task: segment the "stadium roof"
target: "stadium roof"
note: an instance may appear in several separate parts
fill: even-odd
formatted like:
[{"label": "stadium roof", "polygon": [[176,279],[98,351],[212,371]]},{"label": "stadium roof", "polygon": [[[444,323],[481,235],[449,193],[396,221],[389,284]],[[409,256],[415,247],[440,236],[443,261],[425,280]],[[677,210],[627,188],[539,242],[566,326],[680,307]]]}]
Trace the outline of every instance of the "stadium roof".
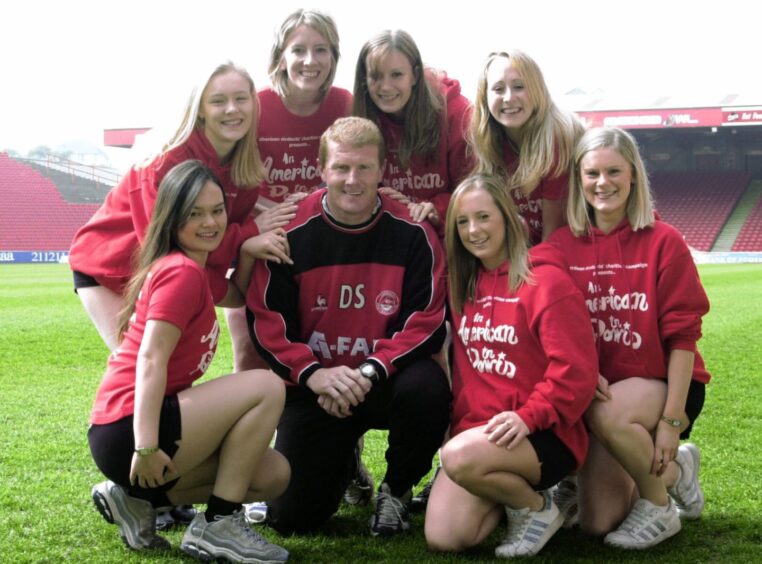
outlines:
[{"label": "stadium roof", "polygon": [[[637,97],[627,94],[608,94],[600,90],[588,92],[578,88],[567,93],[558,101],[559,105],[575,112],[590,127],[607,125],[631,129],[685,128],[762,125],[762,93],[747,92],[710,94],[706,93],[694,93],[687,95],[654,96],[649,98]],[[150,128],[104,129],[104,146],[129,148],[133,145],[136,137]]]},{"label": "stadium roof", "polygon": [[576,89],[567,93],[558,103],[563,107],[576,112],[588,126],[617,126],[629,129],[654,129],[678,127],[684,128],[754,125],[762,125],[762,94],[747,93],[701,94],[661,96],[655,96],[647,99],[640,96],[636,98],[628,94],[610,95],[600,91],[586,92]]}]

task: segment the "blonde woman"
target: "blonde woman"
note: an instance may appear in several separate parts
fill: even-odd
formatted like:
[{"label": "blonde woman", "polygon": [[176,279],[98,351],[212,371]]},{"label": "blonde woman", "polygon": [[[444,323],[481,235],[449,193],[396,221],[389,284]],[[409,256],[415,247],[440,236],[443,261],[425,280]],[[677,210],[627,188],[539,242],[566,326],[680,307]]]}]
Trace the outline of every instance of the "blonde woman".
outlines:
[{"label": "blonde woman", "polygon": [[536,555],[561,526],[563,518],[548,489],[583,462],[589,443],[582,416],[594,396],[596,377],[595,352],[581,294],[564,270],[544,262],[537,253],[528,251],[525,229],[500,176],[474,175],[464,180],[453,193],[447,217],[446,233],[453,332],[453,406],[449,441],[441,448],[442,471],[436,476],[426,513],[425,532],[430,549],[455,553],[482,543],[498,525],[504,513],[507,517],[507,535],[495,551],[498,558]]},{"label": "blonde woman", "polygon": [[679,232],[655,216],[646,171],[634,137],[618,128],[599,128],[587,132],[578,143],[574,158],[574,172],[568,207],[569,227],[556,232],[548,242],[560,249],[574,281],[584,294],[599,354],[599,380],[596,398],[586,415],[592,435],[590,454],[578,477],[579,522],[584,531],[603,536],[606,544],[627,549],[647,549],[678,533],[682,519],[698,519],[705,501],[698,480],[700,452],[694,444],[679,445],[680,439],[687,439],[703,405],[706,383],[711,379],[695,346],[701,335],[701,320],[710,307],[687,245]]},{"label": "blonde woman", "polygon": [[557,107],[551,98],[539,66],[531,57],[520,51],[490,53],[486,61],[478,85],[469,136],[477,162],[477,171],[503,177],[520,215],[524,218],[530,232],[529,243],[534,245],[544,240],[556,229],[565,223],[564,212],[572,153],[576,139],[582,134],[582,127],[574,115]]}]

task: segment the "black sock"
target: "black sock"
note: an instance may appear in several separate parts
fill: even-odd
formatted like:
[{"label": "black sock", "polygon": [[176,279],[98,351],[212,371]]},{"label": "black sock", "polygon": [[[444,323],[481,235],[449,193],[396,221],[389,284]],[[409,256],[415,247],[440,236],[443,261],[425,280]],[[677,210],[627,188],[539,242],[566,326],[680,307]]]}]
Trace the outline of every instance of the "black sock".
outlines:
[{"label": "black sock", "polygon": [[148,501],[155,508],[163,507],[172,505],[165,492],[152,490],[147,488],[131,488],[126,490],[129,496]]},{"label": "black sock", "polygon": [[230,515],[235,512],[242,509],[242,504],[239,502],[233,502],[223,499],[212,494],[207,503],[207,508],[205,512],[205,515],[207,522],[212,522],[216,516],[222,516],[222,517]]}]

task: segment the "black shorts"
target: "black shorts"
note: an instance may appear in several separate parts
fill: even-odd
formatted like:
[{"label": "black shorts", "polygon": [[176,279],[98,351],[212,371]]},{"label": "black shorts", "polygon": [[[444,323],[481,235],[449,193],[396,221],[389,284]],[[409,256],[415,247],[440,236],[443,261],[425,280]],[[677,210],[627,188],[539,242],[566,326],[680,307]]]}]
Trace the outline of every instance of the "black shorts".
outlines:
[{"label": "black shorts", "polygon": [[680,435],[680,439],[684,440],[689,438],[693,425],[703,409],[705,398],[705,384],[695,380],[691,380],[686,401],[685,412],[690,422],[688,426]]},{"label": "black shorts", "polygon": [[541,466],[541,475],[539,483],[531,487],[536,491],[545,490],[561,481],[561,479],[573,472],[576,467],[576,460],[570,449],[550,430],[546,429],[538,431],[527,436],[536,453]]},{"label": "black shorts", "polygon": [[76,270],[73,272],[74,290],[77,294],[77,290],[81,288],[93,287],[100,286],[97,280],[91,276]]},{"label": "black shorts", "polygon": [[[175,485],[179,478],[154,488],[142,488],[130,485],[129,475],[134,451],[133,414],[111,423],[102,425],[92,424],[88,431],[88,439],[92,456],[97,466],[107,478],[133,492],[143,490],[147,493],[152,492],[166,492]],[[178,450],[177,442],[182,438],[181,416],[178,398],[175,394],[164,398],[160,415],[159,430],[159,447],[172,459]]]}]

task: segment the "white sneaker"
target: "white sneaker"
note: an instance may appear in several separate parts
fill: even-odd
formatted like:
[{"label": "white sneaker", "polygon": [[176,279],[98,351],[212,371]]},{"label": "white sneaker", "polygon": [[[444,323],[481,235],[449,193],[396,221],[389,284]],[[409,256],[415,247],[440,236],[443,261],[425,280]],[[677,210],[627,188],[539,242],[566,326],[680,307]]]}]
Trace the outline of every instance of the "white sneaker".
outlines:
[{"label": "white sneaker", "polygon": [[506,506],[505,510],[508,520],[507,533],[501,544],[495,550],[495,556],[506,558],[535,555],[543,548],[548,541],[562,526],[564,518],[551,497],[550,492],[546,491],[540,492],[544,499],[544,507],[541,511],[532,512],[527,508],[515,510]]},{"label": "white sneaker", "polygon": [[243,504],[243,509],[246,520],[249,524],[255,524],[264,522],[266,520],[268,508],[266,502],[262,501]]},{"label": "white sneaker", "polygon": [[578,495],[576,478],[567,477],[562,480],[552,489],[552,495],[554,503],[558,506],[559,510],[564,517],[563,528],[571,528],[578,524]]},{"label": "white sneaker", "polygon": [[681,524],[677,508],[673,500],[668,497],[668,506],[660,507],[645,499],[639,499],[634,505],[630,513],[616,530],[607,534],[604,539],[604,544],[625,549],[636,549],[640,550],[652,547],[671,537],[680,531]]},{"label": "white sneaker", "polygon": [[698,476],[700,464],[700,451],[694,444],[686,443],[678,447],[677,455],[675,460],[680,470],[680,476],[677,481],[668,491],[674,500],[677,507],[680,518],[687,519],[699,519],[704,506],[704,496],[698,480]]}]

